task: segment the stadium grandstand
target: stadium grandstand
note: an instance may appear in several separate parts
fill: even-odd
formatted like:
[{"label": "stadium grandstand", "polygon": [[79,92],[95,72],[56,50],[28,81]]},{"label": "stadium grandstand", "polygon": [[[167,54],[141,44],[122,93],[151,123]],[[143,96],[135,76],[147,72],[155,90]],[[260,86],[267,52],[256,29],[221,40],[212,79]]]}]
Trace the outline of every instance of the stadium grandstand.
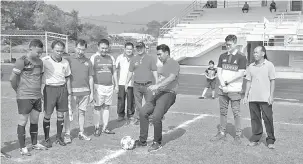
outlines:
[{"label": "stadium grandstand", "polygon": [[[228,0],[222,1],[203,1],[195,0],[190,4],[177,16],[172,19],[160,29],[160,36],[158,39],[158,44],[169,44],[172,50],[172,56],[182,64],[187,65],[207,65],[209,60],[217,61],[220,54],[224,52],[225,48],[224,43],[224,38],[229,34],[235,34],[238,38],[239,49],[245,54],[251,63],[253,59],[252,54],[254,48],[258,45],[264,45],[268,51],[267,54],[269,58],[277,67],[298,68],[303,69],[303,41],[302,0],[296,1],[292,0],[284,1],[276,1],[276,11],[270,11],[270,5],[273,1],[263,1],[259,0],[241,1]],[[249,6],[249,11],[243,14],[242,9],[246,1]],[[212,3],[211,7],[206,3]]]}]

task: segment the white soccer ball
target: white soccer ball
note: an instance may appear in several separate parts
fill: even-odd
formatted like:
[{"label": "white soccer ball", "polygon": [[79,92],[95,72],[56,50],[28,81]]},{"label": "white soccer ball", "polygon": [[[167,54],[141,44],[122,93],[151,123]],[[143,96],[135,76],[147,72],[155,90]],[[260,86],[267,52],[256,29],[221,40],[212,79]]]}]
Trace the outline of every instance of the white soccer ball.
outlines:
[{"label": "white soccer ball", "polygon": [[135,144],[135,140],[130,136],[124,136],[121,140],[120,142],[122,149],[126,150],[130,150],[134,148]]}]

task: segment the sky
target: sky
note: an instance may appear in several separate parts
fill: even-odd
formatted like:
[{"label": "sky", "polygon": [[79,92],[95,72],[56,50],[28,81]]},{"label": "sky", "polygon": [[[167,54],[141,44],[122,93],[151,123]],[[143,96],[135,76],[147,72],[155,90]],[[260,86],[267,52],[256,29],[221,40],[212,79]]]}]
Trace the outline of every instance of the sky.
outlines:
[{"label": "sky", "polygon": [[169,0],[171,1],[166,1],[156,0],[152,1],[148,0],[134,1],[74,1],[76,0],[70,1],[60,1],[46,0],[45,2],[48,4],[52,4],[57,6],[63,10],[64,11],[69,12],[74,9],[78,11],[79,11],[79,15],[80,17],[85,16],[93,16],[108,15],[112,14],[121,15],[127,14],[126,13],[134,11],[140,8],[143,8],[155,3],[159,3],[160,2],[166,4],[190,4],[192,0],[175,1]]}]

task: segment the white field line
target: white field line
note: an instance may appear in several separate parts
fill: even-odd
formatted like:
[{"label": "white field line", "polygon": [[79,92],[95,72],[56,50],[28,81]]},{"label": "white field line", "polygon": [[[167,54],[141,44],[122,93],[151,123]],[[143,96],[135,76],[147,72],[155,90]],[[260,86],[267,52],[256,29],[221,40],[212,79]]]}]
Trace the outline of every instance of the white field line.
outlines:
[{"label": "white field line", "polygon": [[[106,156],[102,159],[99,161],[92,163],[93,164],[104,164],[124,154],[128,151],[127,150],[119,149],[121,150],[114,151],[110,154]],[[180,128],[184,128],[189,126],[191,124],[209,115],[206,114],[202,114],[190,120],[184,122],[178,126],[168,131],[163,133],[163,135],[168,134]],[[179,112],[177,113],[181,113],[183,112]],[[192,114],[195,115],[197,114]]]}]

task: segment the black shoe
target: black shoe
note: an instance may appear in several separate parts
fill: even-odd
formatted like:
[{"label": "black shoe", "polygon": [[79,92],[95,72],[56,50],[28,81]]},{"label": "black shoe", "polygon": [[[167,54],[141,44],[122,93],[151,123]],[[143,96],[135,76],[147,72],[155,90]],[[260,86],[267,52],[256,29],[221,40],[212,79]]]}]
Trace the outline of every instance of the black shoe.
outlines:
[{"label": "black shoe", "polygon": [[199,97],[199,99],[205,99],[205,97]]},{"label": "black shoe", "polygon": [[153,142],[153,144],[149,147],[148,152],[153,152],[161,149],[162,147],[163,146],[159,143],[155,142]]},{"label": "black shoe", "polygon": [[52,144],[50,138],[49,138],[45,140],[45,147],[50,148],[52,147]]},{"label": "black shoe", "polygon": [[101,135],[101,131],[100,128],[95,128],[94,135],[95,137],[99,137]]},{"label": "black shoe", "polygon": [[136,140],[135,143],[135,147],[143,147],[147,146],[147,142],[141,142],[140,140]]},{"label": "black shoe", "polygon": [[56,140],[56,142],[54,143],[59,144],[62,146],[66,146],[66,143],[65,143],[63,138],[61,137],[57,137]]},{"label": "black shoe", "polygon": [[209,141],[216,142],[214,141],[225,140],[226,138],[226,134],[223,132],[218,132],[216,136],[215,136]]},{"label": "black shoe", "polygon": [[109,134],[114,134],[116,133],[108,129],[104,129],[103,131],[102,129],[102,133]]}]

